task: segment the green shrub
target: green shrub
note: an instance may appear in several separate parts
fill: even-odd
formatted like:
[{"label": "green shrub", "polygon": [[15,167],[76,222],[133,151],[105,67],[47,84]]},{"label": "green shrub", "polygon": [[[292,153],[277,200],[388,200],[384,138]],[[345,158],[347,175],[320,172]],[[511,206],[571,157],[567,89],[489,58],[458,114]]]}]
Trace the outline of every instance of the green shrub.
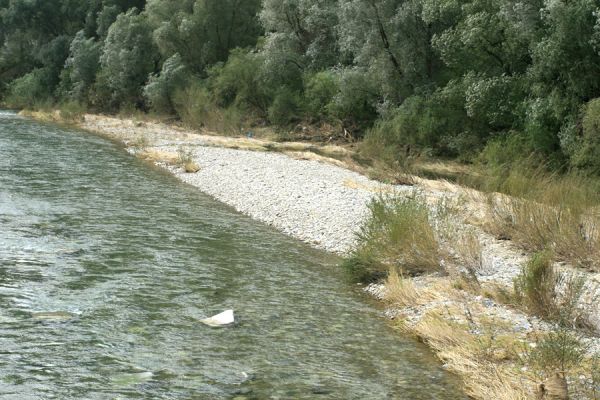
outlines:
[{"label": "green shrub", "polygon": [[366,134],[363,149],[368,156],[382,158],[389,163],[403,160],[407,155],[426,154],[449,156],[458,156],[465,161],[474,157],[482,145],[482,139],[472,125],[464,110],[464,95],[461,85],[457,83],[450,83],[446,88],[437,91],[430,95],[417,95],[409,97],[397,108],[390,110],[369,129]]},{"label": "green shrub", "polygon": [[488,141],[486,145],[478,156],[478,161],[486,166],[499,171],[506,171],[512,169],[517,162],[525,160],[530,156],[533,151],[531,144],[525,136],[516,132],[511,132],[504,135],[495,137]]},{"label": "green shrub", "polygon": [[533,314],[544,317],[551,317],[556,311],[556,275],[552,263],[552,256],[549,252],[545,251],[534,254],[523,267],[520,275],[515,278],[514,284],[514,288],[517,299],[522,300],[525,307]]},{"label": "green shrub", "polygon": [[36,69],[29,73],[15,80],[10,84],[6,101],[9,106],[16,108],[35,108],[45,101],[51,98],[52,89],[50,71],[42,68]]},{"label": "green shrub", "polygon": [[230,135],[238,135],[242,132],[245,121],[245,116],[243,112],[233,105],[226,108],[221,108],[216,104],[208,90],[201,81],[194,81],[186,88],[176,91],[173,97],[173,103],[177,114],[185,124],[194,129],[204,129],[221,134]]},{"label": "green shrub", "polygon": [[277,94],[269,108],[268,113],[269,121],[276,126],[283,127],[287,126],[293,122],[299,120],[300,111],[299,102],[299,97],[297,94],[286,88],[282,88]]},{"label": "green shrub", "polygon": [[573,328],[584,324],[582,317],[582,312],[579,307],[579,301],[582,295],[585,284],[585,280],[582,275],[556,272],[553,266],[552,254],[548,251],[544,251],[533,254],[514,281],[515,298],[517,303],[525,307],[528,312],[550,321],[555,322],[560,326]]},{"label": "green shrub", "polygon": [[186,87],[175,91],[173,100],[173,104],[177,114],[186,125],[197,129],[203,127],[208,114],[217,108],[213,102],[210,93],[201,81],[193,81]]},{"label": "green shrub", "polygon": [[343,260],[341,265],[350,280],[354,282],[358,282],[367,283],[377,281],[385,277],[389,267],[379,261],[370,249],[363,248],[355,251],[349,256]]},{"label": "green shrub", "polygon": [[173,114],[175,110],[173,103],[173,98],[176,90],[184,86],[187,80],[188,73],[187,68],[183,64],[180,55],[176,54],[164,62],[162,69],[160,74],[151,74],[147,84],[143,90],[144,96],[149,103],[153,111],[162,114]]},{"label": "green shrub", "polygon": [[352,134],[359,137],[363,134],[364,128],[369,127],[377,117],[376,103],[379,101],[377,88],[366,72],[357,68],[348,68],[338,73],[337,79],[339,84],[339,90],[328,107],[331,116],[340,120],[350,129]]},{"label": "green shrub", "polygon": [[307,76],[305,79],[304,89],[305,107],[309,117],[319,120],[325,120],[329,115],[329,105],[339,90],[337,81],[335,75],[330,71],[323,71]]},{"label": "green shrub", "polygon": [[537,341],[536,346],[529,354],[529,361],[534,368],[547,376],[558,372],[563,376],[575,368],[577,368],[583,360],[585,355],[585,347],[579,337],[565,329],[560,327],[556,330],[550,332]]},{"label": "green shrub", "polygon": [[381,196],[373,200],[370,205],[370,217],[361,228],[358,235],[359,243],[358,247],[345,263],[346,268],[356,277],[378,276],[386,273],[390,267],[398,269],[407,274],[413,274],[436,271],[440,270],[439,244],[430,221],[429,212],[426,202],[422,199],[415,195],[407,197],[397,194]]},{"label": "green shrub", "polygon": [[420,126],[421,120],[426,109],[426,102],[424,98],[419,96],[414,96],[405,100],[403,105],[390,113],[387,118],[377,121],[373,127],[367,131],[364,141],[363,149],[369,157],[380,157],[389,162],[397,161],[401,159],[410,152],[411,146],[414,151],[418,150],[416,145],[423,146],[427,141],[421,136],[428,135],[428,132],[424,132]]},{"label": "green shrub", "polygon": [[261,79],[262,60],[260,55],[250,53],[242,49],[234,49],[231,53],[227,63],[220,63],[211,68],[209,72],[208,86],[212,92],[217,105],[222,108],[227,108],[233,106],[266,116],[271,99],[270,88],[265,86]]},{"label": "green shrub", "polygon": [[584,108],[582,120],[582,131],[583,135],[579,141],[578,146],[573,157],[572,162],[576,167],[596,173],[600,173],[600,98],[597,98],[587,103]]}]

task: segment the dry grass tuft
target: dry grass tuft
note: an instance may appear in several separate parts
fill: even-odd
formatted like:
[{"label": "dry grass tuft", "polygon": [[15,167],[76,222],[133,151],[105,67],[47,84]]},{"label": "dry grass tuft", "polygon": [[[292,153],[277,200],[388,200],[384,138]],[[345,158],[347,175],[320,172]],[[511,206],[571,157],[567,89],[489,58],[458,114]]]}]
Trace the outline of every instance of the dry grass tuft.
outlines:
[{"label": "dry grass tuft", "polygon": [[465,378],[464,382],[466,393],[476,399],[515,400],[521,400],[530,399],[534,382],[511,364],[505,364],[497,361],[492,361],[486,356],[482,356],[478,339],[468,332],[468,326],[463,325],[445,320],[438,313],[431,313],[423,318],[414,328],[413,333],[435,350],[449,370]]},{"label": "dry grass tuft", "polygon": [[412,280],[403,278],[395,269],[391,269],[385,283],[385,295],[384,300],[395,306],[405,307],[408,306],[413,306],[421,301],[422,301],[422,293],[419,292],[412,281]]},{"label": "dry grass tuft", "polygon": [[178,154],[176,153],[159,150],[151,149],[147,149],[143,151],[136,154],[143,159],[148,161],[164,163],[170,165],[178,165]]},{"label": "dry grass tuft", "polygon": [[187,162],[183,165],[183,169],[184,169],[186,173],[195,173],[199,171],[200,169],[199,165],[192,161],[191,162]]}]

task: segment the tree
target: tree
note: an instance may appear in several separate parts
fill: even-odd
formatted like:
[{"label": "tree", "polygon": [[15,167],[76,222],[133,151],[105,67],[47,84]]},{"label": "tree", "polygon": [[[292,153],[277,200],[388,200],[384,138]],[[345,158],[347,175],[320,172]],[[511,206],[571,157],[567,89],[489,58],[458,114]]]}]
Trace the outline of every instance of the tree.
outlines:
[{"label": "tree", "polygon": [[118,16],[115,23],[111,25],[106,38],[100,59],[101,67],[99,79],[100,83],[107,86],[110,97],[110,105],[115,108],[128,103],[139,106],[143,104],[141,89],[150,73],[154,72],[158,58],[156,49],[152,40],[152,32],[144,15],[134,8],[125,13]]},{"label": "tree", "polygon": [[154,111],[163,114],[171,114],[175,113],[175,109],[173,101],[173,97],[178,89],[183,87],[189,74],[187,68],[183,64],[179,54],[175,54],[164,62],[160,74],[152,74],[143,90],[144,96]]},{"label": "tree", "polygon": [[225,0],[218,2],[207,0],[196,0],[193,4],[191,13],[189,9],[190,2],[184,2],[173,9],[174,13],[169,15],[165,10],[167,3],[163,1],[153,1],[149,10],[152,22],[157,26],[154,32],[154,38],[162,56],[166,59],[178,52],[189,69],[197,74],[206,76],[206,69],[217,62],[227,60],[230,50],[237,47],[253,46],[261,32],[256,16],[260,6],[260,0]]},{"label": "tree", "polygon": [[96,41],[92,38],[85,38],[83,29],[77,33],[70,45],[69,57],[66,61],[65,66],[66,70],[69,71],[69,77],[71,84],[70,95],[80,101],[87,101],[88,92],[95,80],[100,64],[101,44]]}]

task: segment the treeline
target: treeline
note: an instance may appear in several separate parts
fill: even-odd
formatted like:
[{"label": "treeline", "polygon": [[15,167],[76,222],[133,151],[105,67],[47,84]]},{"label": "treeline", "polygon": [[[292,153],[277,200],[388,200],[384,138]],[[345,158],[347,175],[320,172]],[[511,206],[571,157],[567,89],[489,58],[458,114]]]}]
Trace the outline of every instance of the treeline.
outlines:
[{"label": "treeline", "polygon": [[416,153],[501,163],[538,154],[551,167],[600,173],[600,5],[597,0],[160,0],[0,0],[0,96],[8,106],[29,108],[47,104],[76,103],[94,111],[113,112],[130,108],[178,117],[191,125],[232,124],[237,127],[265,123],[284,128],[302,124],[331,127],[365,140],[366,148],[391,161]]}]

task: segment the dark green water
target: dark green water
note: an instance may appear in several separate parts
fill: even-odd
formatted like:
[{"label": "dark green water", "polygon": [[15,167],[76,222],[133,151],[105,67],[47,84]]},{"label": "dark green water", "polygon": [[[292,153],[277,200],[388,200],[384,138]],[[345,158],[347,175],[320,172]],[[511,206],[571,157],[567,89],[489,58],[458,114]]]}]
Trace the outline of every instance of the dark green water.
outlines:
[{"label": "dark green water", "polygon": [[[387,326],[377,310],[356,288],[344,282],[335,266],[337,258],[312,249],[239,214],[160,171],[144,165],[110,142],[94,136],[29,121],[0,111],[0,399],[459,399],[455,379],[443,371],[427,350],[410,339],[402,339]],[[197,320],[232,307],[240,323],[228,328],[208,328]],[[55,315],[38,315],[44,312],[61,312]]]}]

